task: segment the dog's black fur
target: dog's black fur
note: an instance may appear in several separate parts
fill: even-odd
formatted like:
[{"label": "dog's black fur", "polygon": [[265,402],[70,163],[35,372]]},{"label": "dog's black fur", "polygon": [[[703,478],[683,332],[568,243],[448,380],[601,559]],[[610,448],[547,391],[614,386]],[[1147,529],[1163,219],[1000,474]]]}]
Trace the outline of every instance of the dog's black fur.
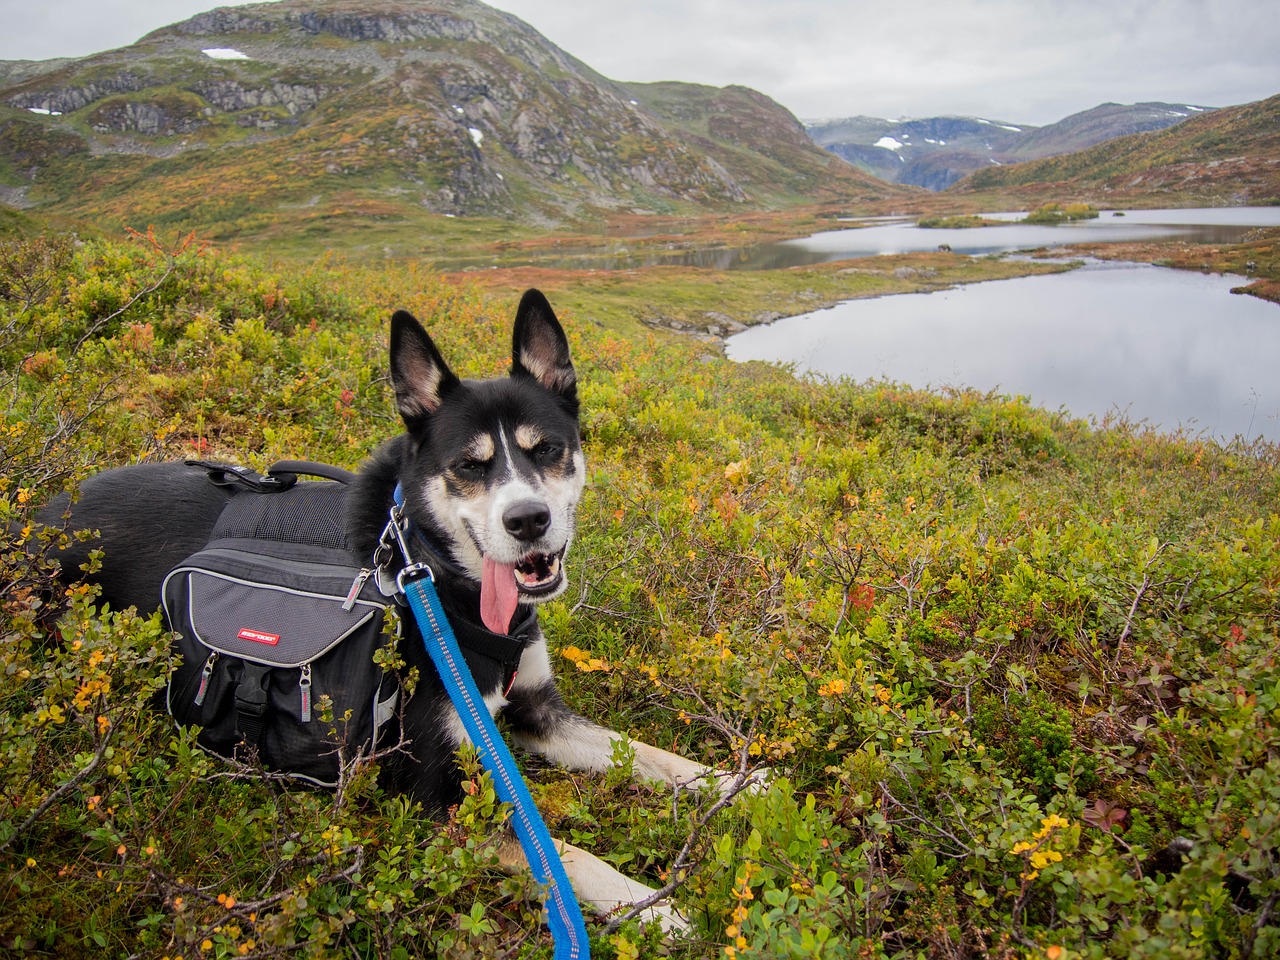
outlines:
[{"label": "dog's black fur", "polygon": [[[482,598],[490,565],[497,564],[498,595],[524,611],[565,589],[561,561],[569,547],[585,470],[578,438],[578,395],[567,339],[544,296],[532,289],[522,298],[514,324],[511,375],[486,381],[464,381],[454,375],[419,322],[401,311],[392,318],[391,374],[406,432],[385,443],[365,465],[347,494],[347,539],[358,561],[367,566],[386,523],[397,484],[404,490],[404,508],[427,555],[438,559],[437,586],[451,620],[493,623]],[[90,550],[103,550],[103,567],[88,578],[100,584],[102,601],[117,609],[156,610],[165,573],[206,544],[215,522],[232,495],[256,495],[210,484],[203,468],[163,462],[108,470],[85,481],[75,502],[59,497],[44,510],[44,521],[57,524],[69,508],[71,528],[98,530],[96,539],[68,546],[61,559],[66,581],[77,579]],[[516,744],[571,768],[596,771],[608,768],[619,734],[594,724],[568,708],[556,688],[544,639],[535,626],[509,690],[499,665],[470,664],[483,695],[503,716]],[[416,628],[409,628],[401,641],[401,655],[422,679],[401,712],[407,752],[393,753],[383,768],[388,787],[420,799],[428,809],[440,812],[462,797],[455,755],[464,733]],[[600,910],[631,902],[649,892],[584,852],[569,848],[575,887]],[[710,774],[703,766],[646,744],[634,743],[637,775],[681,784]],[[669,912],[659,911],[664,923],[674,922]]]}]

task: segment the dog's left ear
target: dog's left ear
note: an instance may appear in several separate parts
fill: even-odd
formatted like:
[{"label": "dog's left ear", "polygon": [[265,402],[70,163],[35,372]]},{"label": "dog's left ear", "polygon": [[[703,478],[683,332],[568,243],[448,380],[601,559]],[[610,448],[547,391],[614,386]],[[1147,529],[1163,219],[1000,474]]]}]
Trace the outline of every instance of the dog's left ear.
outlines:
[{"label": "dog's left ear", "polygon": [[423,420],[439,408],[443,396],[458,385],[459,381],[449,368],[432,340],[417,319],[407,312],[399,309],[392,317],[390,344],[391,373],[398,408],[407,426],[414,432]]},{"label": "dog's left ear", "polygon": [[546,297],[537,289],[530,289],[523,295],[517,310],[513,334],[512,376],[530,376],[548,390],[562,398],[576,412],[577,403],[576,374],[571,361],[568,341]]}]

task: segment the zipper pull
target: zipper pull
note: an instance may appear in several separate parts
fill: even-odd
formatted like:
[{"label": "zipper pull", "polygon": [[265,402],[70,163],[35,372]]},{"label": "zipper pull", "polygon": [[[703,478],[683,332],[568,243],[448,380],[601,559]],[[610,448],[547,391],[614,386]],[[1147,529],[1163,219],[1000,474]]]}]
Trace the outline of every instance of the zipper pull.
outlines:
[{"label": "zipper pull", "polygon": [[343,610],[351,610],[354,606],[357,598],[365,583],[372,574],[372,570],[368,568],[362,568],[357,575],[354,580],[342,605]]},{"label": "zipper pull", "polygon": [[304,664],[301,668],[301,674],[299,680],[299,687],[301,698],[301,722],[306,723],[312,722],[312,698],[311,693],[312,681],[310,664]]},{"label": "zipper pull", "polygon": [[213,670],[220,653],[216,651],[212,651],[202,667],[199,687],[194,699],[195,706],[201,706],[205,699]]}]

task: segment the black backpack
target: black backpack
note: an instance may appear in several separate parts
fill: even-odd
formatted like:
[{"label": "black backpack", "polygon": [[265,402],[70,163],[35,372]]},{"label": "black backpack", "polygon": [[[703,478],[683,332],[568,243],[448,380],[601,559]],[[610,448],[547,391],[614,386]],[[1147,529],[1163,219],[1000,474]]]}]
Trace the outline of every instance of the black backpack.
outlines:
[{"label": "black backpack", "polygon": [[[373,751],[385,726],[393,720],[399,692],[397,673],[374,662],[377,652],[395,641],[397,627],[386,624],[393,601],[379,591],[376,574],[354,562],[344,536],[345,481],[353,475],[325,465],[288,461],[273,467],[265,478],[239,467],[200,462],[214,483],[242,487],[227,503],[205,547],[168,573],[162,588],[163,609],[183,660],[170,679],[166,696],[168,710],[180,724],[200,727],[196,741],[209,752],[233,760],[260,760],[265,768],[323,786],[337,785],[343,764]],[[300,472],[344,482],[296,482]]]}]

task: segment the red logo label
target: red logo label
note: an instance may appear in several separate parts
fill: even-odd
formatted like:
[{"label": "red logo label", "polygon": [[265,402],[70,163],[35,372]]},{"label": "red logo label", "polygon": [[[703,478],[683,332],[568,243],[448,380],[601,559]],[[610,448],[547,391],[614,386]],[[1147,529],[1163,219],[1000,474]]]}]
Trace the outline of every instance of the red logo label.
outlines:
[{"label": "red logo label", "polygon": [[243,628],[238,632],[238,637],[243,640],[270,645],[274,645],[278,644],[280,640],[280,636],[263,632],[249,628]]}]

